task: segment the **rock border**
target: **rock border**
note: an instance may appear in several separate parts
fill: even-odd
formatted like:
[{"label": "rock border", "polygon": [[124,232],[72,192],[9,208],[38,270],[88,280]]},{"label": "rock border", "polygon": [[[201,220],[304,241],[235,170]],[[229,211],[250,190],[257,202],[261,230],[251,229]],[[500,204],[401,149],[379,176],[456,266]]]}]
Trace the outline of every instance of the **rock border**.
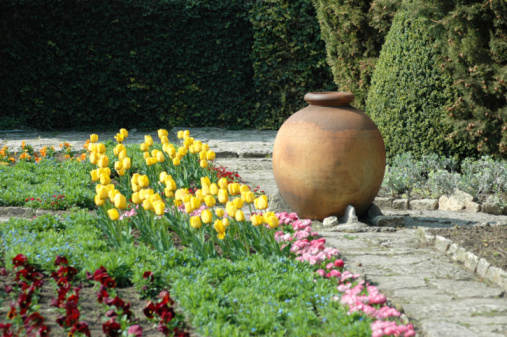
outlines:
[{"label": "rock border", "polygon": [[432,229],[426,228],[418,228],[419,234],[420,232],[419,240],[435,248],[438,251],[448,256],[452,261],[460,263],[469,271],[497,285],[502,289],[507,292],[507,270],[492,266],[485,258],[480,258],[470,251],[468,251],[451,240],[439,235],[433,235],[428,232]]}]

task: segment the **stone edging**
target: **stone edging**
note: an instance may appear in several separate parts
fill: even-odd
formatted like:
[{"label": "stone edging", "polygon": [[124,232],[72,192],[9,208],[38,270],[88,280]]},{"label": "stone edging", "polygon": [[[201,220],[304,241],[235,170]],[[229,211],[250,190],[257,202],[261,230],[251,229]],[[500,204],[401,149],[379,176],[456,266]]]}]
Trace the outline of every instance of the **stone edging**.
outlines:
[{"label": "stone edging", "polygon": [[445,254],[453,261],[462,263],[466,269],[476,274],[480,277],[489,281],[497,285],[503,290],[507,291],[507,271],[497,267],[492,266],[486,259],[480,258],[472,252],[466,250],[451,240],[438,235],[433,235],[429,233],[430,229],[424,228],[419,228],[420,235],[419,239],[428,244],[434,246],[435,249]]}]

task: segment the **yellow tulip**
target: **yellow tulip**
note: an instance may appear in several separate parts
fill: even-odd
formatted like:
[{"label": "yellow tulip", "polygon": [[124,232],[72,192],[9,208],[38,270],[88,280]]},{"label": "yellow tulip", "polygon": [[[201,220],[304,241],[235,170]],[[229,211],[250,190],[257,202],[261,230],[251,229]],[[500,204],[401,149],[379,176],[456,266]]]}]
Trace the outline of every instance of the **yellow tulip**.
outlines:
[{"label": "yellow tulip", "polygon": [[163,153],[164,152],[158,151],[156,157],[156,158],[159,164],[160,163],[161,163],[165,161],[165,157]]},{"label": "yellow tulip", "polygon": [[240,191],[241,195],[242,193],[250,191],[250,190],[249,186],[242,184],[240,187]]},{"label": "yellow tulip", "polygon": [[175,181],[172,179],[168,180],[166,180],[166,188],[170,189],[171,191],[175,191],[177,188]]},{"label": "yellow tulip", "polygon": [[218,201],[223,204],[225,204],[228,200],[228,195],[227,190],[224,189],[220,189],[218,192]]},{"label": "yellow tulip", "polygon": [[185,208],[185,212],[189,214],[190,213],[192,213],[195,209],[194,210],[193,206],[191,202],[185,202],[184,204]]},{"label": "yellow tulip", "polygon": [[139,176],[137,180],[138,180],[138,185],[142,188],[149,186],[149,180],[147,176],[146,175],[143,175]]},{"label": "yellow tulip", "polygon": [[260,196],[254,200],[254,205],[256,209],[262,210],[267,209],[268,205],[267,197],[264,195],[262,195]]},{"label": "yellow tulip", "polygon": [[109,175],[103,174],[101,174],[100,177],[100,182],[102,185],[106,185],[110,184],[111,181]]},{"label": "yellow tulip", "polygon": [[182,201],[180,200],[176,200],[176,198],[173,202],[176,207],[178,207],[182,205]]},{"label": "yellow tulip", "polygon": [[207,151],[206,156],[207,158],[206,159],[210,161],[213,161],[214,160],[216,156],[215,152],[211,151]]},{"label": "yellow tulip", "polygon": [[210,186],[210,191],[211,195],[217,195],[219,190],[219,189],[216,183],[212,183]]},{"label": "yellow tulip", "polygon": [[112,189],[114,190],[110,190],[108,194],[109,200],[113,203],[114,203],[114,199],[116,195],[120,193],[119,191]]},{"label": "yellow tulip", "polygon": [[91,164],[96,165],[98,162],[99,156],[98,158],[98,153],[96,152],[92,152],[89,157],[89,160]]},{"label": "yellow tulip", "polygon": [[237,209],[233,202],[227,202],[226,206],[226,210],[227,214],[231,217],[234,217],[237,210]]},{"label": "yellow tulip", "polygon": [[210,210],[206,209],[201,212],[201,219],[204,224],[207,224],[212,222],[213,218],[212,212]]},{"label": "yellow tulip", "polygon": [[127,170],[131,168],[131,159],[128,157],[126,157],[122,159],[122,164],[123,168]]},{"label": "yellow tulip", "polygon": [[200,162],[200,167],[203,168],[207,168],[209,165],[207,160],[206,159],[202,159]]},{"label": "yellow tulip", "polygon": [[161,143],[165,145],[165,144],[169,144],[169,141],[167,136],[164,136],[160,138],[161,142]]},{"label": "yellow tulip", "polygon": [[232,183],[227,186],[230,195],[236,195],[240,194],[240,184],[238,183]]},{"label": "yellow tulip", "polygon": [[139,192],[141,189],[142,188],[138,185],[132,182],[131,187],[132,187],[132,191],[135,192]]},{"label": "yellow tulip", "polygon": [[272,216],[270,216],[266,222],[267,222],[272,229],[277,228],[279,225],[279,219],[274,215]]},{"label": "yellow tulip", "polygon": [[116,170],[117,174],[121,177],[125,175],[125,170],[123,169],[119,169],[121,170]]},{"label": "yellow tulip", "polygon": [[92,143],[89,143],[88,146],[88,152],[97,152],[96,148],[96,144]]},{"label": "yellow tulip", "polygon": [[222,218],[225,214],[225,213],[224,209],[220,208],[218,208],[215,211],[215,215],[216,213],[217,217]]},{"label": "yellow tulip", "polygon": [[109,218],[113,221],[115,221],[119,219],[119,213],[117,209],[110,209],[107,211]]},{"label": "yellow tulip", "polygon": [[185,156],[187,153],[187,148],[183,147],[179,147],[178,149],[178,153],[182,156]]},{"label": "yellow tulip", "polygon": [[126,150],[122,150],[124,151],[121,151],[118,155],[119,160],[123,160],[122,161],[127,157],[127,153]]},{"label": "yellow tulip", "polygon": [[154,195],[155,194],[153,189],[143,189],[139,192],[140,194],[140,198],[143,200],[150,199],[152,195]]},{"label": "yellow tulip", "polygon": [[263,224],[264,220],[262,216],[262,215],[255,214],[251,216],[250,215],[250,220],[254,226],[258,226],[262,224]]},{"label": "yellow tulip", "polygon": [[202,147],[202,151],[209,151],[209,145],[207,144],[203,144]]},{"label": "yellow tulip", "polygon": [[204,185],[208,186],[212,183],[211,182],[209,178],[210,177],[205,176],[200,178],[201,186],[206,186]]},{"label": "yellow tulip", "polygon": [[223,220],[222,218],[222,222],[225,227],[229,227],[230,225],[229,219],[228,218],[224,218]]},{"label": "yellow tulip", "polygon": [[204,202],[204,198],[202,192],[203,191],[199,189],[194,192],[195,197],[198,199],[201,204]]},{"label": "yellow tulip", "polygon": [[209,186],[207,185],[203,185],[201,191],[202,195],[205,196],[211,195]]},{"label": "yellow tulip", "polygon": [[189,148],[192,144],[194,140],[193,137],[189,137],[184,140],[184,144],[185,148]]},{"label": "yellow tulip", "polygon": [[154,209],[153,208],[153,206],[150,200],[148,199],[144,199],[143,202],[143,209],[148,210]]},{"label": "yellow tulip", "polygon": [[91,171],[90,172],[91,178],[94,182],[99,180],[99,174],[98,170],[93,170]]},{"label": "yellow tulip", "polygon": [[227,179],[223,178],[221,178],[218,182],[218,187],[219,185],[220,189],[227,189],[228,184]]},{"label": "yellow tulip", "polygon": [[97,150],[98,152],[103,154],[104,153],[106,152],[106,148],[104,144],[103,143],[99,143],[95,146],[97,146]]},{"label": "yellow tulip", "polygon": [[201,218],[198,216],[192,216],[190,219],[190,224],[193,228],[197,229],[201,228],[202,224],[201,222]]},{"label": "yellow tulip", "polygon": [[172,147],[169,150],[169,154],[172,159],[175,157],[177,150],[176,152],[176,148]]},{"label": "yellow tulip", "polygon": [[140,146],[141,151],[145,152],[149,150],[149,146],[145,143],[141,143]]},{"label": "yellow tulip", "polygon": [[167,172],[163,171],[159,174],[159,181],[163,183],[165,183],[165,180],[167,176]]},{"label": "yellow tulip", "polygon": [[96,134],[91,134],[90,137],[90,142],[92,143],[96,143],[98,140],[98,135]]},{"label": "yellow tulip", "polygon": [[125,209],[126,207],[126,197],[120,193],[119,193],[115,195],[114,200],[114,204],[117,209]]},{"label": "yellow tulip", "polygon": [[209,195],[205,195],[207,196],[204,196],[204,201],[207,207],[212,207],[216,204],[216,200],[213,196]]},{"label": "yellow tulip", "polygon": [[177,158],[174,158],[172,159],[174,167],[175,166],[179,166],[180,164],[180,159],[176,157]]},{"label": "yellow tulip", "polygon": [[115,137],[114,137],[118,143],[119,143],[123,142],[124,138],[122,134],[121,133],[117,133]]},{"label": "yellow tulip", "polygon": [[149,147],[153,146],[154,143],[152,138],[151,135],[145,135],[144,138],[145,144]]},{"label": "yellow tulip", "polygon": [[139,192],[134,192],[132,195],[132,202],[135,204],[140,204],[142,201],[139,195]]},{"label": "yellow tulip", "polygon": [[109,176],[111,175],[111,171],[109,167],[104,167],[106,168],[100,168],[99,171],[100,172],[99,175],[100,177],[100,174],[105,174]]},{"label": "yellow tulip", "polygon": [[239,210],[237,210],[235,214],[235,217],[236,221],[245,221],[245,216],[243,211]]},{"label": "yellow tulip", "polygon": [[149,198],[150,198],[150,200],[153,204],[158,201],[161,201],[162,199],[160,195],[161,194],[156,193],[152,193],[154,194],[151,194]]},{"label": "yellow tulip", "polygon": [[100,199],[104,200],[108,198],[109,192],[108,188],[106,186],[100,185],[100,187],[97,191],[97,195],[101,198]]},{"label": "yellow tulip", "polygon": [[126,149],[124,145],[123,144],[120,144],[116,145],[113,151],[115,155],[117,155],[123,151],[126,151]]},{"label": "yellow tulip", "polygon": [[237,209],[241,209],[244,205],[244,201],[240,198],[235,198],[233,201]]},{"label": "yellow tulip", "polygon": [[105,155],[103,155],[98,161],[97,165],[101,168],[104,168],[108,166],[109,162],[109,158]]},{"label": "yellow tulip", "polygon": [[168,135],[168,131],[164,129],[159,129],[158,131],[157,129],[158,137],[160,138],[169,136]]},{"label": "yellow tulip", "polygon": [[168,143],[163,143],[162,150],[162,151],[169,154],[170,146],[170,144]]},{"label": "yellow tulip", "polygon": [[273,216],[275,216],[275,213],[273,212],[267,212],[263,213],[264,222],[267,223],[268,223],[268,219]]},{"label": "yellow tulip", "polygon": [[114,191],[115,191],[115,187],[114,184],[109,184],[105,186],[107,187],[105,188],[107,188],[109,192]]},{"label": "yellow tulip", "polygon": [[189,134],[189,130],[185,130],[184,132],[183,130],[183,134],[182,138],[184,138],[184,139],[189,137],[190,133]]},{"label": "yellow tulip", "polygon": [[155,212],[156,215],[161,216],[164,214],[165,210],[165,203],[162,201],[160,200],[153,203],[153,208]]},{"label": "yellow tulip", "polygon": [[121,130],[120,128],[120,133],[122,134],[124,138],[127,138],[128,136],[128,131],[126,129],[122,128]]},{"label": "yellow tulip", "polygon": [[184,198],[188,193],[188,189],[182,189],[184,188],[176,190],[175,195],[175,199],[178,200],[184,200]]},{"label": "yellow tulip", "polygon": [[100,198],[100,196],[99,195],[95,195],[94,199],[95,203],[97,206],[101,206],[105,204],[105,200]]},{"label": "yellow tulip", "polygon": [[114,164],[115,171],[116,170],[121,170],[123,168],[122,163],[121,161],[116,161]]},{"label": "yellow tulip", "polygon": [[199,151],[199,158],[200,160],[207,159],[206,153],[205,151],[201,151],[200,153]]},{"label": "yellow tulip", "polygon": [[131,182],[137,184],[138,184],[138,179],[141,175],[138,173],[134,173],[131,178]]},{"label": "yellow tulip", "polygon": [[224,240],[226,228],[223,223],[222,220],[216,220],[213,225],[215,230],[216,230],[218,234],[218,238],[222,240],[223,238]]},{"label": "yellow tulip", "polygon": [[183,130],[179,130],[177,133],[177,137],[178,139],[182,139],[183,137]]},{"label": "yellow tulip", "polygon": [[164,191],[164,193],[167,198],[171,198],[174,197],[174,193],[171,189],[165,188]]}]

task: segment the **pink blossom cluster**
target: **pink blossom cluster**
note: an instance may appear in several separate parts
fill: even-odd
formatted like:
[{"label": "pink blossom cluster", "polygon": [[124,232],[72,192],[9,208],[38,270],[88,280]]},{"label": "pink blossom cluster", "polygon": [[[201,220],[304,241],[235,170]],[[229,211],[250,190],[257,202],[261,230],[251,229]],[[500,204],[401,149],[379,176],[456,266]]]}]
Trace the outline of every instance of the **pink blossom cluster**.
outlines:
[{"label": "pink blossom cluster", "polygon": [[[393,308],[386,305],[386,298],[376,287],[371,285],[360,278],[360,274],[354,274],[343,269],[345,262],[341,259],[337,259],[333,262],[326,263],[325,269],[319,269],[315,272],[325,278],[336,279],[338,284],[337,289],[343,295],[333,297],[349,307],[349,313],[360,311],[369,316],[378,319],[371,324],[372,332],[372,337],[391,336],[411,337],[416,335],[412,325],[398,325],[393,321],[385,321],[385,319],[401,316],[400,312]],[[295,233],[286,233],[282,231],[275,232],[275,239],[279,242],[292,242],[291,252],[297,255],[296,259],[300,261],[308,261],[312,266],[332,259],[340,254],[337,249],[325,247],[325,238],[313,239],[319,235],[311,229],[311,220],[300,220],[295,213],[282,212],[276,214],[282,224],[291,225]]]}]

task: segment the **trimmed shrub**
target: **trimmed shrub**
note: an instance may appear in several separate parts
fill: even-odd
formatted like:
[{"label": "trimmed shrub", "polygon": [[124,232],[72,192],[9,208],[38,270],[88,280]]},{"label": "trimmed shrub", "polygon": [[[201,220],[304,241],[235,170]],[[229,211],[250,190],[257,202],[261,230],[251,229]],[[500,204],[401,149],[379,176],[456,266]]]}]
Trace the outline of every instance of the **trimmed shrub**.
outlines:
[{"label": "trimmed shrub", "polygon": [[445,117],[445,107],[451,106],[456,96],[450,76],[442,74],[438,66],[437,58],[439,54],[436,48],[434,39],[429,35],[427,20],[422,16],[414,14],[408,7],[397,12],[383,48],[369,90],[366,105],[366,111],[379,128],[384,138],[388,158],[392,158],[398,154],[410,151],[417,159],[426,154],[435,153],[448,156],[460,152],[457,147],[452,148],[445,139],[450,132],[450,126],[444,123]]}]

